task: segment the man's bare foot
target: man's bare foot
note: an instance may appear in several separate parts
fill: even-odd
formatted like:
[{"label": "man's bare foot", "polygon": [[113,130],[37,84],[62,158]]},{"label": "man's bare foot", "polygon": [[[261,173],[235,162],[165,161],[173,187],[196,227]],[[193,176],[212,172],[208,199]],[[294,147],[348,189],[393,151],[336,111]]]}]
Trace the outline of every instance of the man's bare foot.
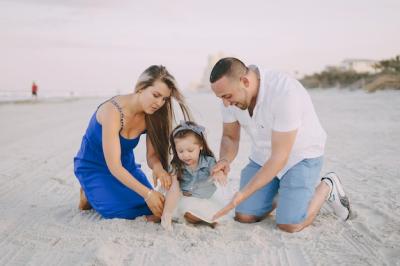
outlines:
[{"label": "man's bare foot", "polygon": [[161,218],[154,215],[147,215],[145,218],[147,222],[151,222],[158,223],[161,221]]},{"label": "man's bare foot", "polygon": [[88,210],[92,209],[92,207],[88,201],[83,190],[82,189],[81,187],[80,189],[80,197],[79,206],[78,206],[80,210]]}]

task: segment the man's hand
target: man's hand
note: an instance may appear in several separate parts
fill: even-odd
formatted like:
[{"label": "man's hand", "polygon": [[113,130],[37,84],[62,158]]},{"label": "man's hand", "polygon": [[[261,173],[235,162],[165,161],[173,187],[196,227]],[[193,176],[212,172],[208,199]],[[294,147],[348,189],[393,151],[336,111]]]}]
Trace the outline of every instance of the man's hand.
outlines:
[{"label": "man's hand", "polygon": [[233,209],[244,200],[244,196],[243,195],[240,191],[236,193],[235,194],[230,202],[223,208],[216,213],[212,218],[213,221],[225,215],[230,211]]},{"label": "man's hand", "polygon": [[217,172],[216,172],[212,177],[214,181],[216,181],[221,185],[225,186],[227,183],[227,177],[222,170]]},{"label": "man's hand", "polygon": [[224,158],[221,158],[214,166],[212,169],[211,174],[213,176],[215,176],[219,171],[223,171],[224,175],[227,176],[230,170],[230,164],[228,160]]}]

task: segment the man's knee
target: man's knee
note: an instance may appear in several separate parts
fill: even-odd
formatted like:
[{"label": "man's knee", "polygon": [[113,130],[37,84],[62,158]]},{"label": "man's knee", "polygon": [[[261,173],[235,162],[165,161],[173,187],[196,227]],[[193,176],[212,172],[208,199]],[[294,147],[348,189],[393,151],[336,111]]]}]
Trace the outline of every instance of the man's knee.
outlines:
[{"label": "man's knee", "polygon": [[235,221],[242,223],[255,223],[260,221],[264,218],[263,217],[259,217],[254,215],[249,215],[236,212],[234,217]]},{"label": "man's knee", "polygon": [[289,233],[293,233],[301,231],[304,227],[303,224],[277,224],[277,225],[279,229]]}]

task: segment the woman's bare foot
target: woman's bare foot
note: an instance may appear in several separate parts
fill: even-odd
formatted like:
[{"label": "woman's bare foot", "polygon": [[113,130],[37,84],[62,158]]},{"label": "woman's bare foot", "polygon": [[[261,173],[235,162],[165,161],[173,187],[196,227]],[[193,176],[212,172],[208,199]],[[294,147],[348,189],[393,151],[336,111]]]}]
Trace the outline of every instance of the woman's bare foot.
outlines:
[{"label": "woman's bare foot", "polygon": [[161,218],[154,215],[147,215],[145,218],[147,222],[151,222],[158,223],[161,221]]},{"label": "woman's bare foot", "polygon": [[79,206],[78,206],[80,210],[88,210],[92,209],[92,207],[88,201],[83,190],[82,189],[81,187],[80,189],[80,197]]}]

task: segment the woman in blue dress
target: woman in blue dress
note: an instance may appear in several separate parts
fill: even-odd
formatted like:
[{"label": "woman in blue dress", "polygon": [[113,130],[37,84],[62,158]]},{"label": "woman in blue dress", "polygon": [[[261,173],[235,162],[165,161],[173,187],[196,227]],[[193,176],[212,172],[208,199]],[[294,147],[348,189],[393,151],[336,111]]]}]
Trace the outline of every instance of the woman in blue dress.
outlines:
[{"label": "woman in blue dress", "polygon": [[139,78],[133,93],[114,97],[100,105],[92,116],[78,152],[74,160],[74,170],[81,186],[79,208],[83,210],[93,208],[105,218],[118,218],[133,219],[139,216],[146,215],[149,220],[156,220],[163,213],[164,198],[162,194],[154,190],[152,186],[136,162],[133,150],[137,145],[142,134],[146,134],[146,151],[147,163],[152,170],[155,184],[159,181],[165,189],[169,189],[171,182],[171,177],[165,169],[168,169],[169,145],[168,141],[172,126],[173,112],[171,97],[175,99],[181,107],[185,120],[190,118],[188,110],[178,89],[174,77],[162,66],[154,65],[145,70]]}]

